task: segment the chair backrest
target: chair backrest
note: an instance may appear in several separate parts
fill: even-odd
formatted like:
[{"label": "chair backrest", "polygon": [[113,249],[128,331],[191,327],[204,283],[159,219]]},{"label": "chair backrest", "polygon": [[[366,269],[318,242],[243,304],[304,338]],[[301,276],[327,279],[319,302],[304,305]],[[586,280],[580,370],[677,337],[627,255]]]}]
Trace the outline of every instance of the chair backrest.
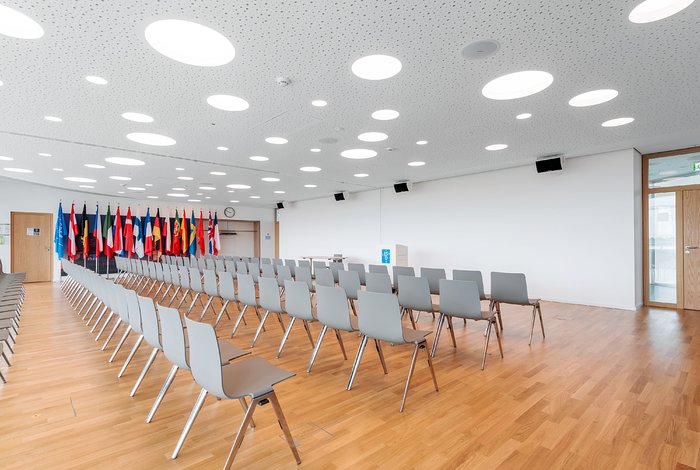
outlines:
[{"label": "chair backrest", "polygon": [[388,267],[385,265],[368,264],[368,272],[371,273],[383,273],[388,274]]},{"label": "chair backrest", "polygon": [[313,266],[313,272],[315,276],[319,269],[322,269],[327,268],[326,262],[324,261],[314,261],[312,262]]},{"label": "chair backrest", "polygon": [[192,255],[190,255],[189,258],[189,267],[194,268],[198,268],[197,260],[196,256]]},{"label": "chair backrest", "polygon": [[341,262],[332,262],[330,263],[329,264],[329,268],[333,274],[334,282],[338,282],[339,281],[339,277],[338,275],[339,271],[345,270],[345,265]]},{"label": "chair backrest", "polygon": [[311,262],[308,260],[299,260],[298,262],[298,266],[301,267],[308,267],[310,270],[311,268]]},{"label": "chair backrest", "polygon": [[452,273],[453,280],[471,281],[476,283],[479,291],[479,295],[481,300],[486,300],[486,298],[483,281],[482,275],[481,271],[469,270],[459,270],[455,269]]},{"label": "chair backrest", "polygon": [[272,264],[272,262],[270,258],[260,258],[260,264],[263,265],[268,264]]},{"label": "chair backrest", "polygon": [[473,281],[453,280],[442,279],[439,283],[440,287],[440,312],[453,317],[466,318],[477,320],[482,319],[480,298],[477,284]]},{"label": "chair backrest", "polygon": [[210,297],[219,296],[217,285],[217,278],[216,271],[209,269],[203,271],[204,288],[204,292]]},{"label": "chair backrest", "polygon": [[304,320],[313,320],[310,292],[306,283],[302,281],[284,280],[285,294],[285,309],[288,315]]},{"label": "chair backrest", "polygon": [[398,290],[398,276],[415,276],[415,272],[413,267],[403,266],[392,266],[393,283],[393,287]]},{"label": "chair backrest", "polygon": [[188,358],[186,348],[186,344],[185,333],[183,329],[182,319],[179,313],[176,309],[163,306],[159,304],[157,308],[161,328],[163,352],[171,363],[189,371]]},{"label": "chair backrest", "polygon": [[312,281],[311,270],[310,266],[297,266],[295,273],[295,280],[305,282],[311,292],[315,292],[314,286]]},{"label": "chair backrest", "polygon": [[261,267],[262,273],[262,277],[273,278],[275,278],[275,272],[274,268],[272,264],[262,264]]},{"label": "chair backrest", "polygon": [[201,275],[199,269],[195,268],[190,268],[190,288],[194,291],[200,293],[204,292],[203,288]]},{"label": "chair backrest", "polygon": [[137,293],[132,290],[125,290],[124,294],[128,311],[128,320],[133,330],[140,334],[143,333],[141,316]]},{"label": "chair backrest", "polygon": [[205,258],[201,257],[197,260],[197,267],[200,271],[206,269],[207,269],[206,260]]},{"label": "chair backrest", "polygon": [[421,268],[421,272],[420,276],[428,279],[431,294],[439,294],[439,279],[446,279],[446,274],[444,268]]},{"label": "chair backrest", "polygon": [[171,277],[171,283],[177,287],[181,286],[180,279],[180,267],[176,264],[172,264],[174,265],[170,265]]},{"label": "chair backrest", "polygon": [[163,265],[159,263],[153,263],[155,264],[155,268],[156,278],[158,281],[164,281],[164,272]]},{"label": "chair backrest", "polygon": [[[225,269],[225,271],[231,273],[235,278],[236,272],[236,263],[232,260],[226,259],[222,261],[224,265]],[[219,272],[223,271],[219,269],[218,272]],[[218,259],[217,262],[218,264]]]},{"label": "chair backrest", "polygon": [[418,311],[424,311],[429,312],[433,311],[432,300],[428,280],[422,277],[416,277],[408,275],[398,275],[398,302],[403,307]]},{"label": "chair backrest", "polygon": [[340,287],[317,286],[317,319],[323,324],[333,328],[345,331],[353,331],[354,329],[350,320],[350,314],[348,300],[344,289]]},{"label": "chair backrest", "polygon": [[284,262],[285,266],[288,266],[290,270],[292,276],[294,277],[295,275],[296,261],[293,259],[285,259]]},{"label": "chair backrest", "polygon": [[348,298],[351,299],[357,300],[357,292],[361,289],[360,280],[358,272],[349,270],[345,271],[338,271],[339,279],[339,286],[344,289]]},{"label": "chair backrest", "polygon": [[257,306],[257,303],[255,285],[251,274],[238,274],[238,298],[244,305],[248,305],[253,307]]},{"label": "chair backrest", "polygon": [[208,392],[218,397],[222,398],[226,397],[223,387],[223,379],[219,345],[214,328],[210,324],[197,322],[186,317],[187,334],[189,341],[189,354],[190,366],[193,378],[200,386]]},{"label": "chair backrest", "polygon": [[148,261],[148,274],[151,279],[157,279],[157,276],[156,263],[152,261]]},{"label": "chair backrest", "polygon": [[214,262],[214,268],[217,273],[226,271],[225,265],[225,261],[222,259],[216,259],[212,261]]},{"label": "chair backrest", "polygon": [[282,259],[274,258],[272,260],[272,264],[275,266],[280,266],[284,264],[284,263]]},{"label": "chair backrest", "polygon": [[215,260],[209,257],[208,256],[205,260],[206,269],[215,270],[216,268]]},{"label": "chair backrest", "polygon": [[183,288],[188,289],[190,289],[190,269],[195,269],[185,266],[181,266],[180,268],[179,266],[180,278],[180,284]]},{"label": "chair backrest", "polygon": [[279,287],[275,278],[263,277],[259,277],[259,288],[260,298],[259,303],[262,308],[271,312],[275,312],[282,313],[280,294]]},{"label": "chair backrest", "polygon": [[376,273],[368,272],[366,275],[366,287],[367,291],[371,292],[382,293],[392,293],[391,281],[388,273]]},{"label": "chair backrest", "polygon": [[384,293],[361,291],[358,296],[358,322],[359,330],[365,335],[371,338],[387,341],[396,344],[401,344],[406,342],[403,336],[403,329],[400,310],[397,297],[390,293]]},{"label": "chair backrest", "polygon": [[366,284],[366,280],[365,276],[366,272],[364,264],[358,263],[348,263],[348,271],[354,271],[358,273],[361,285],[365,285]]},{"label": "chair backrest", "polygon": [[172,264],[166,264],[161,267],[162,271],[163,281],[168,284],[173,284],[172,280],[171,271]]},{"label": "chair backrest", "polygon": [[146,297],[138,296],[138,300],[140,311],[144,337],[150,345],[159,349],[162,349],[160,334],[159,323],[154,302],[150,297]]},{"label": "chair backrest", "polygon": [[491,298],[496,301],[515,304],[524,305],[530,304],[529,303],[525,273],[518,273],[491,272]]},{"label": "chair backrest", "polygon": [[336,285],[333,276],[333,274],[329,268],[319,268],[315,270],[316,280],[316,286],[328,286],[332,287]]},{"label": "chair backrest", "polygon": [[[236,299],[234,288],[234,283],[233,276],[231,272],[219,272],[219,294],[224,300],[235,301]],[[205,287],[206,285],[206,277],[205,279]]]},{"label": "chair backrest", "polygon": [[250,262],[249,264],[248,262],[248,272],[252,277],[255,284],[257,284],[260,276],[260,266],[259,264],[254,262]]},{"label": "chair backrest", "polygon": [[289,266],[277,265],[277,278],[278,284],[281,288],[285,285],[285,281],[292,280],[292,276],[291,271]]},{"label": "chair backrest", "polygon": [[126,295],[127,289],[120,285],[111,284],[111,291],[110,295],[111,301],[111,309],[118,314],[122,321],[129,322],[129,312],[128,305],[126,299]]},{"label": "chair backrest", "polygon": [[243,274],[248,274],[248,270],[247,263],[244,261],[238,261],[235,263],[236,267],[236,275]]},{"label": "chair backrest", "polygon": [[175,259],[175,265],[178,266],[184,266],[184,260],[181,256],[177,256]]}]

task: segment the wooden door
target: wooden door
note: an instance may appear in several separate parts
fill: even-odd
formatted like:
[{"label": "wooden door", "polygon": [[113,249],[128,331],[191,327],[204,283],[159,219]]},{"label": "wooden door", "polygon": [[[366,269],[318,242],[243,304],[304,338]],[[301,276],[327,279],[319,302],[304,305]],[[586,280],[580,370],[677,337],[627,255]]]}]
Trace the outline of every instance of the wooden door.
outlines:
[{"label": "wooden door", "polygon": [[53,244],[53,235],[52,231],[53,221],[53,215],[49,213],[11,212],[11,268],[13,272],[26,272],[25,282],[43,282],[52,280],[53,262],[52,250]]}]

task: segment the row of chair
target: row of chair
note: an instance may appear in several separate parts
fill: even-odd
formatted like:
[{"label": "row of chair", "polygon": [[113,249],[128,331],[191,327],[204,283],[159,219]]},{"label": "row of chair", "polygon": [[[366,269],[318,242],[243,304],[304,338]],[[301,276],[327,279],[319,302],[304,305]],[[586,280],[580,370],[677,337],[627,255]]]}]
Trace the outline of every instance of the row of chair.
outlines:
[{"label": "row of chair", "polygon": [[[14,353],[13,345],[16,341],[16,336],[18,333],[21,309],[24,298],[25,290],[23,284],[25,273],[4,273],[1,260],[0,263],[0,355],[9,368],[11,363],[6,352]],[[0,379],[6,384],[6,378],[0,370]]]}]

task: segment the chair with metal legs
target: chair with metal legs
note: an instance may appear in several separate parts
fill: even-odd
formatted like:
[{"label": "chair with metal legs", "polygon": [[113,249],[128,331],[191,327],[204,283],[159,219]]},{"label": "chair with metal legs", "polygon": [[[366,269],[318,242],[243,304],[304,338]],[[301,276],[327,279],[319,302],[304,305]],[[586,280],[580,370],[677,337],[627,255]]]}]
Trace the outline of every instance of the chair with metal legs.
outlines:
[{"label": "chair with metal legs", "polygon": [[395,292],[398,292],[398,280],[399,276],[408,276],[415,277],[415,271],[413,267],[403,266],[392,266],[392,286]]},{"label": "chair with metal legs", "polygon": [[386,265],[381,265],[369,264],[368,267],[368,273],[374,273],[387,274],[388,276],[388,269]]},{"label": "chair with metal legs", "polygon": [[[223,261],[223,262],[225,269],[226,272],[230,273],[233,277],[235,280],[236,274],[236,265],[235,261],[227,259]],[[224,271],[224,270],[217,269],[217,274],[218,274]]]},{"label": "chair with metal legs", "polygon": [[215,271],[207,269],[203,271],[203,276],[204,284],[203,288],[208,298],[208,299],[200,315],[199,321],[201,321],[211,305],[212,309],[213,309],[212,303],[215,298],[220,297],[218,288],[217,283],[217,275]]},{"label": "chair with metal legs", "polygon": [[[219,272],[219,295],[222,300],[222,307],[217,316],[214,325],[217,326],[224,312],[230,321],[230,317],[227,308],[230,302],[235,302],[238,306],[238,301],[235,294],[234,286],[233,273],[229,272]],[[205,273],[205,291],[207,288],[207,279]]]},{"label": "chair with metal legs", "polygon": [[[281,370],[260,357],[251,357],[223,366],[219,364],[220,353],[215,330],[211,325],[186,319],[190,350],[190,364],[193,377],[202,389],[188,420],[189,427],[202,406],[208,392],[222,399],[236,399],[244,403],[247,396],[252,400],[247,409],[224,466],[225,470],[229,469],[241,445],[248,427],[251,423],[255,409],[270,402],[275,411],[278,422],[297,463],[301,464],[301,460],[274,389],[275,385],[294,376],[292,372]],[[182,432],[185,436],[190,427]]]},{"label": "chair with metal legs", "polygon": [[433,303],[429,287],[428,279],[421,277],[416,277],[408,275],[399,275],[397,280],[398,290],[398,300],[401,307],[401,311],[402,315],[407,313],[414,329],[416,328],[415,322],[414,311],[420,312],[439,313],[439,306]]},{"label": "chair with metal legs", "polygon": [[296,261],[293,259],[285,259],[284,261],[284,265],[288,267],[293,278],[295,277]]},{"label": "chair with metal legs", "polygon": [[[170,266],[171,276],[171,280],[172,284],[175,288],[172,296],[168,302],[167,306],[171,306],[176,299],[182,288],[182,285],[180,281],[180,270],[181,266],[176,263],[171,265]],[[166,303],[166,296],[164,295],[160,302]],[[177,259],[181,259],[179,256]]]},{"label": "chair with metal legs", "polygon": [[297,319],[301,320],[310,342],[313,349],[314,343],[310,330],[309,323],[316,321],[312,311],[311,300],[311,294],[306,283],[302,281],[298,281],[286,280],[284,285],[285,293],[285,310],[290,319],[275,358],[279,358],[294,324]]},{"label": "chair with metal legs", "polygon": [[191,295],[190,270],[194,269],[194,270],[198,269],[186,266],[179,266],[179,278],[180,286],[183,290],[182,297],[176,307],[179,310],[182,305],[187,298],[187,296],[194,297]]},{"label": "chair with metal legs", "polygon": [[279,287],[275,278],[261,277],[259,279],[260,306],[265,312],[259,326],[251,343],[251,347],[254,347],[261,332],[270,313],[275,313],[284,335],[286,328],[282,319],[281,315],[284,311],[281,302]]},{"label": "chair with metal legs", "polygon": [[365,276],[366,272],[364,264],[358,263],[348,263],[347,267],[348,271],[353,271],[357,272],[359,277],[361,286],[365,286],[366,282]]},{"label": "chair with metal legs", "polygon": [[142,327],[142,334],[147,343],[152,347],[152,351],[130,393],[131,398],[135,395],[146,374],[154,361],[158,353],[162,348],[159,323],[155,306],[153,300],[149,297],[138,296],[138,301]]},{"label": "chair with metal legs", "polygon": [[435,295],[439,295],[439,281],[442,279],[446,279],[446,274],[445,269],[441,268],[421,268],[420,273],[420,277],[423,277],[427,279],[429,284],[430,293]]},{"label": "chair with metal legs", "polygon": [[388,273],[376,273],[368,272],[366,275],[366,289],[368,292],[387,293],[392,293],[391,281]]},{"label": "chair with metal legs", "polygon": [[295,272],[295,280],[306,283],[310,292],[313,293],[315,292],[315,287],[313,283],[310,267],[301,265],[296,267]]},{"label": "chair with metal legs", "polygon": [[344,271],[345,269],[344,263],[340,262],[332,262],[328,264],[328,266],[331,271],[333,275],[334,282],[337,284],[339,281],[339,273],[340,271]]},{"label": "chair with metal legs", "polygon": [[492,328],[494,324],[501,357],[503,358],[503,352],[499,328],[496,323],[495,312],[482,310],[478,287],[476,283],[472,281],[450,280],[442,279],[440,283],[440,315],[437,326],[436,335],[432,349],[431,356],[435,356],[443,325],[446,319],[451,332],[453,345],[456,349],[456,344],[453,332],[452,318],[460,318],[488,322],[486,330],[484,347],[482,358],[481,369],[484,369]]},{"label": "chair with metal legs", "polygon": [[264,277],[271,278],[275,278],[275,269],[274,265],[270,264],[262,264],[261,267],[261,276]]},{"label": "chair with metal legs", "polygon": [[238,261],[235,263],[236,267],[236,275],[243,274],[248,274],[248,270],[247,263],[244,261]]},{"label": "chair with metal legs", "polygon": [[[201,270],[194,268],[190,268],[190,287],[191,291],[195,293],[194,297],[191,303],[183,316],[188,316],[192,310],[197,300],[199,300],[201,306],[204,308],[204,304],[203,304],[200,296],[204,293],[204,289],[202,283]],[[202,260],[205,258],[199,258]]]},{"label": "chair with metal legs", "polygon": [[356,310],[355,301],[357,301],[357,294],[361,289],[360,278],[358,272],[349,270],[347,271],[338,271],[339,279],[339,286],[345,290],[349,304],[353,312],[356,316]]},{"label": "chair with metal legs", "polygon": [[[237,297],[239,302],[244,305],[242,310],[241,308],[238,317],[235,323],[230,336],[232,339],[243,319],[244,321],[244,315],[249,307],[252,307],[259,321],[261,321],[261,317],[258,310],[258,302],[254,283],[252,275],[248,274],[243,274],[239,272],[238,277],[238,292]],[[262,325],[263,331],[266,331]]]},{"label": "chair with metal legs", "polygon": [[361,291],[358,296],[358,324],[362,337],[347,387],[348,391],[352,388],[366,344],[369,338],[375,339],[381,359],[384,363],[379,342],[385,341],[395,345],[404,344],[414,344],[414,350],[400,408],[401,413],[404,409],[407,396],[419,348],[425,350],[428,364],[436,391],[439,391],[432,362],[429,352],[426,337],[433,332],[403,328],[401,314],[397,298],[392,294]]},{"label": "chair with metal legs", "polygon": [[545,340],[545,334],[541,309],[540,299],[532,299],[528,297],[527,284],[525,274],[521,273],[513,273],[491,272],[491,299],[492,305],[495,309],[501,325],[501,331],[503,322],[501,317],[500,304],[503,303],[532,307],[532,314],[531,329],[529,339],[529,345],[531,345],[534,331],[536,317],[538,315],[542,333],[542,339]]},{"label": "chair with metal legs", "polygon": [[133,346],[118,375],[118,378],[121,378],[140,346],[144,338],[141,316],[140,306],[138,300],[138,296],[135,291],[126,290],[125,294],[128,311],[128,316],[129,326],[114,351],[110,360],[111,363],[113,361],[130,332],[133,331],[138,334],[138,336]]},{"label": "chair with metal legs", "polygon": [[285,291],[285,287],[286,281],[290,281],[293,280],[290,268],[289,266],[277,265],[277,279],[278,285],[282,293],[286,292]]},{"label": "chair with metal legs", "polygon": [[[100,350],[105,350],[118,329],[123,324],[127,325],[127,329],[129,332],[131,328],[129,322],[128,309],[126,299],[126,292],[130,290],[125,288],[120,285],[111,284],[112,291],[110,297],[112,303],[111,307],[117,316],[117,320]],[[111,363],[114,357],[114,353],[110,360]],[[109,321],[109,317],[105,325]]]},{"label": "chair with metal legs", "polygon": [[312,266],[313,268],[312,273],[314,277],[316,277],[319,270],[327,268],[327,265],[325,261],[312,261]]},{"label": "chair with metal legs", "polygon": [[316,286],[320,286],[335,287],[335,282],[333,276],[333,274],[329,268],[319,268],[315,270]]},{"label": "chair with metal legs", "polygon": [[310,373],[328,328],[333,329],[345,360],[348,359],[340,331],[353,332],[358,331],[357,317],[351,314],[348,307],[348,299],[345,290],[340,287],[335,287],[319,286],[317,293],[317,305],[316,316],[320,324],[323,325],[315,346],[306,371]]}]

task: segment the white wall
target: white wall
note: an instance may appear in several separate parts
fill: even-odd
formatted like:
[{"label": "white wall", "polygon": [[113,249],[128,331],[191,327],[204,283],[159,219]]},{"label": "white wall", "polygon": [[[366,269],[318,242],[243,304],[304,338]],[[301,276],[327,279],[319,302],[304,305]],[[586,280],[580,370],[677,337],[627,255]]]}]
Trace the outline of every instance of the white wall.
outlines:
[{"label": "white wall", "polygon": [[377,246],[382,243],[400,243],[409,246],[409,264],[417,268],[423,266],[482,270],[488,291],[491,271],[526,272],[531,296],[566,302],[631,309],[641,304],[641,165],[639,155],[632,149],[566,160],[565,171],[537,175],[534,165],[416,184],[410,193],[395,194],[392,188],[352,194],[346,202],[336,202],[330,198],[298,202],[279,212],[280,230],[280,254],[283,258],[342,253],[354,261],[377,264]]},{"label": "white wall", "polygon": [[[70,212],[71,202],[75,202],[76,213],[81,214],[83,203],[87,204],[88,214],[95,214],[95,204],[99,203],[102,216],[106,213],[107,203],[111,204],[112,215],[116,211],[117,203],[121,206],[124,215],[128,206],[132,207],[132,215],[136,215],[137,206],[141,207],[141,215],[145,215],[146,208],[150,207],[154,216],[156,207],[160,207],[162,217],[168,210],[173,217],[176,206],[180,213],[184,207],[188,213],[193,209],[198,217],[199,210],[203,210],[206,218],[208,210],[217,211],[219,216],[223,218],[223,206],[211,204],[196,205],[156,200],[147,200],[143,201],[128,199],[121,200],[116,197],[109,197],[79,192],[66,191],[55,188],[27,183],[0,177],[0,224],[10,223],[10,212],[15,211],[53,213],[55,222],[59,199],[63,200],[63,209],[66,214]],[[268,208],[242,207],[236,206],[236,220],[260,221],[261,228],[260,239],[260,256],[265,257],[274,257],[274,209]],[[221,243],[227,248],[243,250],[252,257],[253,234],[247,234],[234,241],[225,236]],[[9,242],[5,245],[0,245],[0,258],[6,270],[10,270],[11,246]],[[54,280],[58,280],[60,274],[58,262],[54,262]],[[270,241],[265,239],[265,229],[271,235]],[[234,251],[230,254],[240,254]]]}]

